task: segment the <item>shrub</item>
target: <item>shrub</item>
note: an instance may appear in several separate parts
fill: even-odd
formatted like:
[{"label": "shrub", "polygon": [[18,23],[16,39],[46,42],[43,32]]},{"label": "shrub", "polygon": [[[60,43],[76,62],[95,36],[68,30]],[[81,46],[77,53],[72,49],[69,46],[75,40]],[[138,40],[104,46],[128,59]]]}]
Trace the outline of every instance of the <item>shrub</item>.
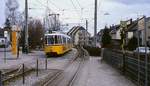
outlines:
[{"label": "shrub", "polygon": [[137,46],[138,43],[137,38],[133,36],[129,41],[127,45],[127,49],[131,51],[135,50],[138,45]]},{"label": "shrub", "polygon": [[88,46],[84,46],[84,50],[85,48],[88,52],[90,56],[100,56],[101,54],[101,48]]}]

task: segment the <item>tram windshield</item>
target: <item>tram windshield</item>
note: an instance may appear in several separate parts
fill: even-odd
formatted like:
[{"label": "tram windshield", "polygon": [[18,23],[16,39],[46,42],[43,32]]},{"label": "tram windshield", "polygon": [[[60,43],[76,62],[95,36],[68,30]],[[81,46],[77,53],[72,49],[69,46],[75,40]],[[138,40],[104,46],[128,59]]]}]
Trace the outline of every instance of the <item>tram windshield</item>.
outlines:
[{"label": "tram windshield", "polygon": [[46,36],[45,39],[46,44],[54,44],[54,37],[52,36]]},{"label": "tram windshield", "polygon": [[46,36],[45,39],[45,43],[49,45],[58,44],[59,44],[58,36],[56,35],[52,35],[50,36]]}]

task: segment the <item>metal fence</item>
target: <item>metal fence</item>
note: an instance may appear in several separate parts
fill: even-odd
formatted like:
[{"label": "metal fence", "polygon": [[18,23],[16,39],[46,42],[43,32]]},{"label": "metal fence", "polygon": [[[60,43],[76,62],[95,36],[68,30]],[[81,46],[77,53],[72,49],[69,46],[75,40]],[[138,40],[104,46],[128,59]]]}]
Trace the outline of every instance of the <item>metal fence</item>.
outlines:
[{"label": "metal fence", "polygon": [[[150,86],[150,61],[149,62],[147,65],[148,65],[148,69],[147,71],[148,73],[146,77],[146,70],[144,69],[146,69],[145,65],[146,67],[145,60],[143,59],[146,59],[142,56],[141,55],[139,60],[136,55],[129,53],[126,52],[124,57],[122,52],[117,50],[105,49],[103,55],[104,59],[107,63],[111,65],[115,68],[116,68],[121,71],[124,75],[128,77],[133,81],[139,86]],[[148,56],[149,60],[150,60],[150,56]],[[147,81],[147,85],[146,83],[145,81]],[[148,79],[145,78],[148,77]]]}]

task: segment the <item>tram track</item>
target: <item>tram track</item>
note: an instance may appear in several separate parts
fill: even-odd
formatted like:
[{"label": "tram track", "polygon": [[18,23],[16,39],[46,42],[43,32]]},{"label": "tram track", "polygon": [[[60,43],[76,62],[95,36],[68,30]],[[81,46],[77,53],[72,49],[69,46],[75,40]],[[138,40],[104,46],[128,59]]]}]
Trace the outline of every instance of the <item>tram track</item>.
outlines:
[{"label": "tram track", "polygon": [[77,46],[78,51],[80,52],[79,56],[80,60],[79,59],[79,64],[75,72],[72,76],[71,78],[66,86],[74,86],[74,84],[77,79],[84,64],[85,60],[87,60],[85,57],[85,53],[87,56],[87,51],[81,46]]},{"label": "tram track", "polygon": [[16,70],[18,71],[13,70],[15,71],[13,71],[9,74],[5,74],[3,77],[2,82],[4,85],[11,81],[12,80],[14,80],[18,78],[23,76],[23,74],[26,75],[29,73],[33,72],[35,70],[33,69],[25,69],[24,73],[21,71]]},{"label": "tram track", "polygon": [[[55,86],[57,85],[52,85],[52,83],[56,82],[58,79],[63,78],[64,78],[64,72],[67,68],[71,67],[69,68],[74,68],[71,75],[72,75],[68,81],[65,86],[72,86],[77,77],[79,72],[81,68],[82,62],[85,62],[82,60],[84,59],[78,58],[82,56],[80,52],[81,52],[80,48],[77,48],[78,52],[72,59],[68,60],[67,65],[66,63],[62,69],[48,69],[50,73],[45,74],[48,75],[43,79],[31,84],[31,85],[28,86]],[[23,76],[27,77],[32,74],[32,75],[35,74],[36,74],[37,69],[34,67],[32,66],[36,66],[36,61],[34,62],[29,62],[25,64],[23,65],[25,65],[24,70],[24,72],[22,72],[22,68],[21,67],[17,67],[17,66],[13,69],[12,69],[7,70],[6,68],[5,73],[3,70],[2,77],[2,82],[4,86],[7,85],[9,85],[13,83],[13,82],[17,82],[21,80],[19,79],[23,77]],[[15,85],[18,86],[20,85]],[[20,66],[22,66],[21,64]],[[53,71],[54,70],[56,71]]]},{"label": "tram track", "polygon": [[83,61],[81,61],[80,60],[79,65],[76,71],[73,76],[70,80],[68,84],[66,85],[69,86],[73,86],[73,85],[79,74],[82,67]]},{"label": "tram track", "polygon": [[[83,64],[84,64],[84,58],[81,58],[81,57],[83,53],[80,53],[84,50],[80,50],[83,48],[77,47],[78,53],[78,55],[67,64],[63,71],[59,72],[59,73],[54,75],[51,79],[48,80],[50,81],[45,82],[45,84],[39,86],[73,86],[75,81],[76,81],[77,78],[79,74]],[[74,71],[69,71],[69,70],[73,70]]]}]

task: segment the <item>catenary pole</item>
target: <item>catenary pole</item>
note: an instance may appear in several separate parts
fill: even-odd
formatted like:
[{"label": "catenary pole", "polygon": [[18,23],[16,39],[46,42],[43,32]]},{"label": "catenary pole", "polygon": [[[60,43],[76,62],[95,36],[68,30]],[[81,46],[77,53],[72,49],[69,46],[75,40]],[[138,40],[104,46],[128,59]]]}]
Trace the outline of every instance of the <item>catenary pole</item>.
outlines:
[{"label": "catenary pole", "polygon": [[97,38],[96,36],[97,32],[97,0],[95,0],[95,5],[94,18],[94,45],[96,48]]},{"label": "catenary pole", "polygon": [[24,52],[28,53],[29,48],[28,39],[28,0],[25,0],[25,49],[26,51]]},{"label": "catenary pole", "polygon": [[88,20],[86,20],[86,31],[88,31]]}]

